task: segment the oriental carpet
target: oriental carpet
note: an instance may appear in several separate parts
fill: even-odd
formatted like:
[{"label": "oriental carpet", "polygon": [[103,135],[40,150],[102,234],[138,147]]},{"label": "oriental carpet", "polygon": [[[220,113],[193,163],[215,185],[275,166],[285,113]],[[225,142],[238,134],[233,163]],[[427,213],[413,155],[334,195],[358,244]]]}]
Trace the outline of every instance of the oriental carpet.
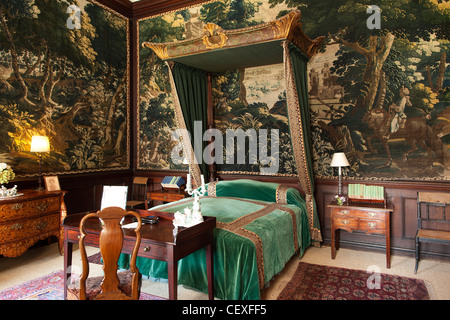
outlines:
[{"label": "oriental carpet", "polygon": [[430,296],[425,281],[418,279],[404,277],[393,275],[342,268],[318,265],[300,262],[294,276],[278,296],[277,300],[430,300]]},{"label": "oriental carpet", "polygon": [[[64,300],[64,282],[63,271],[56,271],[45,276],[37,278],[0,292],[0,300]],[[165,300],[165,299],[157,296],[141,292],[140,296],[140,300]]]}]

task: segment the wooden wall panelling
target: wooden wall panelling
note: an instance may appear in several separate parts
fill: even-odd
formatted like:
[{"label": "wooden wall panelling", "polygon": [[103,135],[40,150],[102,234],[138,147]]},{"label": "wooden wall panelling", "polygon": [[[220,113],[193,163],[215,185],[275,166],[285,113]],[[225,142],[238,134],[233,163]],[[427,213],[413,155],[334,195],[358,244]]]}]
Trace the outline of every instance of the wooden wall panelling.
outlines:
[{"label": "wooden wall panelling", "polygon": [[[103,185],[126,185],[131,186],[131,171],[112,171],[112,172],[72,175],[60,175],[59,178],[61,189],[67,191],[64,200],[67,208],[68,214],[96,210],[100,208]],[[18,190],[25,189],[37,189],[37,178],[31,180],[14,181],[18,186]]]},{"label": "wooden wall panelling", "polygon": [[87,211],[99,210],[100,208],[101,199],[104,185],[126,185],[131,186],[131,171],[124,171],[122,172],[113,172],[88,175],[84,177],[74,177],[60,178],[61,188],[68,191],[65,197],[65,201],[67,208],[69,214]]},{"label": "wooden wall panelling", "polygon": [[[450,192],[450,185],[443,182],[413,182],[391,181],[359,181],[361,183],[381,185],[385,186],[388,201],[394,205],[394,212],[391,216],[391,249],[394,254],[402,252],[411,256],[414,255],[416,227],[417,223],[417,192],[421,190]],[[330,212],[326,207],[334,198],[338,191],[337,180],[316,180],[316,190],[315,194],[324,242],[324,245],[329,245],[331,238]],[[355,233],[341,232],[341,246],[357,249],[369,249],[384,252],[385,240],[384,236]],[[301,190],[298,182],[298,178],[292,177],[220,174],[220,179],[226,180],[237,179],[253,179],[261,181],[282,183]],[[160,190],[160,183],[164,177],[173,175],[186,177],[187,172],[173,171],[138,171],[143,175],[151,178],[155,190]],[[423,244],[423,257],[429,255],[450,258],[450,246],[431,244]],[[344,181],[344,194],[347,194],[347,184],[355,181]]]}]

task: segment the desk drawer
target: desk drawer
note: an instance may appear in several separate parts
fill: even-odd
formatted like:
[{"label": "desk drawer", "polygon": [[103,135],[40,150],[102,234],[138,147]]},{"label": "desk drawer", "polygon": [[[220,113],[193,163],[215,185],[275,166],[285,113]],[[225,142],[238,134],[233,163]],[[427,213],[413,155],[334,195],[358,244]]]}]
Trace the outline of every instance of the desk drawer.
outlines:
[{"label": "desk drawer", "polygon": [[185,198],[185,195],[183,194],[171,193],[165,193],[151,192],[153,193],[149,193],[149,197],[151,200],[167,202],[171,202],[180,200]]},{"label": "desk drawer", "polygon": [[385,234],[385,232],[386,224],[384,220],[370,220],[360,219],[359,222],[359,229],[362,231],[366,231],[370,233],[380,233]]},{"label": "desk drawer", "polygon": [[160,260],[166,260],[167,258],[167,250],[166,246],[164,246],[153,244],[149,244],[141,243],[138,253],[138,255],[143,257]]},{"label": "desk drawer", "polygon": [[377,220],[385,220],[386,216],[386,211],[376,210],[355,210],[356,212],[355,214],[359,217],[364,219]]},{"label": "desk drawer", "polygon": [[354,214],[354,210],[346,209],[337,208],[333,208],[332,211],[333,215],[340,217],[346,217],[353,216]]},{"label": "desk drawer", "polygon": [[357,219],[341,217],[335,217],[334,220],[335,228],[341,228],[356,229],[358,226],[358,221]]},{"label": "desk drawer", "polygon": [[332,208],[334,215],[341,217],[363,218],[364,219],[375,219],[384,220],[386,217],[386,211],[380,210],[361,210],[355,209],[341,208],[343,209],[337,208]]}]

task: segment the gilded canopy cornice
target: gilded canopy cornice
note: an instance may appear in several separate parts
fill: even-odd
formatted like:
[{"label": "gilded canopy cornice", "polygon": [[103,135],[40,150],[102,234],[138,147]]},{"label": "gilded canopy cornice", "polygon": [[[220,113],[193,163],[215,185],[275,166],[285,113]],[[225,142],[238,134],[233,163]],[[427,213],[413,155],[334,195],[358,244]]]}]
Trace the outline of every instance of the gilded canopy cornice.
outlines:
[{"label": "gilded canopy cornice", "polygon": [[253,45],[280,40],[289,40],[294,44],[309,58],[315,54],[323,39],[323,36],[312,40],[304,34],[301,28],[302,24],[300,20],[301,14],[300,10],[293,10],[288,14],[276,20],[269,22],[245,28],[226,30],[210,22],[204,26],[204,32],[202,36],[197,38],[175,42],[163,43],[143,42],[141,46],[151,48],[161,60],[167,60],[209,52],[219,49],[221,50]]}]

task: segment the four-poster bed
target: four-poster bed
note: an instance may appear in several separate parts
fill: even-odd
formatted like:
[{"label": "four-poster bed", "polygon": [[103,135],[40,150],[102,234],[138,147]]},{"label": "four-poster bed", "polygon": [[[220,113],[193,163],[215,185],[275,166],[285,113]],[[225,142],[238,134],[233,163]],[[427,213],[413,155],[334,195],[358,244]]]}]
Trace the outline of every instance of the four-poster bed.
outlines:
[{"label": "four-poster bed", "polygon": [[[316,52],[323,38],[311,40],[302,32],[299,11],[295,10],[283,17],[274,21],[242,29],[224,30],[214,24],[208,23],[204,28],[204,35],[199,38],[170,43],[154,43],[146,42],[142,45],[151,49],[169,66],[169,75],[175,107],[175,117],[185,156],[188,161],[194,187],[200,186],[200,175],[209,176],[208,196],[201,199],[202,214],[215,216],[218,222],[215,234],[215,280],[216,296],[222,299],[258,299],[260,291],[283,267],[296,252],[302,253],[309,244],[317,244],[322,240],[314,196],[314,184],[312,168],[310,120],[307,89],[307,62]],[[189,133],[194,133],[194,121],[202,121],[202,136],[206,129],[212,127],[214,119],[211,92],[211,78],[214,74],[233,69],[267,65],[284,62],[288,116],[293,149],[303,197],[298,190],[274,183],[265,183],[249,180],[215,181],[214,165],[209,168],[193,151],[203,146],[194,146]],[[205,291],[203,258],[197,257],[205,252],[198,251],[179,262],[179,283]],[[166,269],[161,261],[137,261],[141,274],[164,278]],[[191,205],[192,199],[186,199],[173,203],[160,206],[152,209],[171,212],[182,211],[184,207]],[[126,257],[120,259],[121,267],[127,267]]]}]

